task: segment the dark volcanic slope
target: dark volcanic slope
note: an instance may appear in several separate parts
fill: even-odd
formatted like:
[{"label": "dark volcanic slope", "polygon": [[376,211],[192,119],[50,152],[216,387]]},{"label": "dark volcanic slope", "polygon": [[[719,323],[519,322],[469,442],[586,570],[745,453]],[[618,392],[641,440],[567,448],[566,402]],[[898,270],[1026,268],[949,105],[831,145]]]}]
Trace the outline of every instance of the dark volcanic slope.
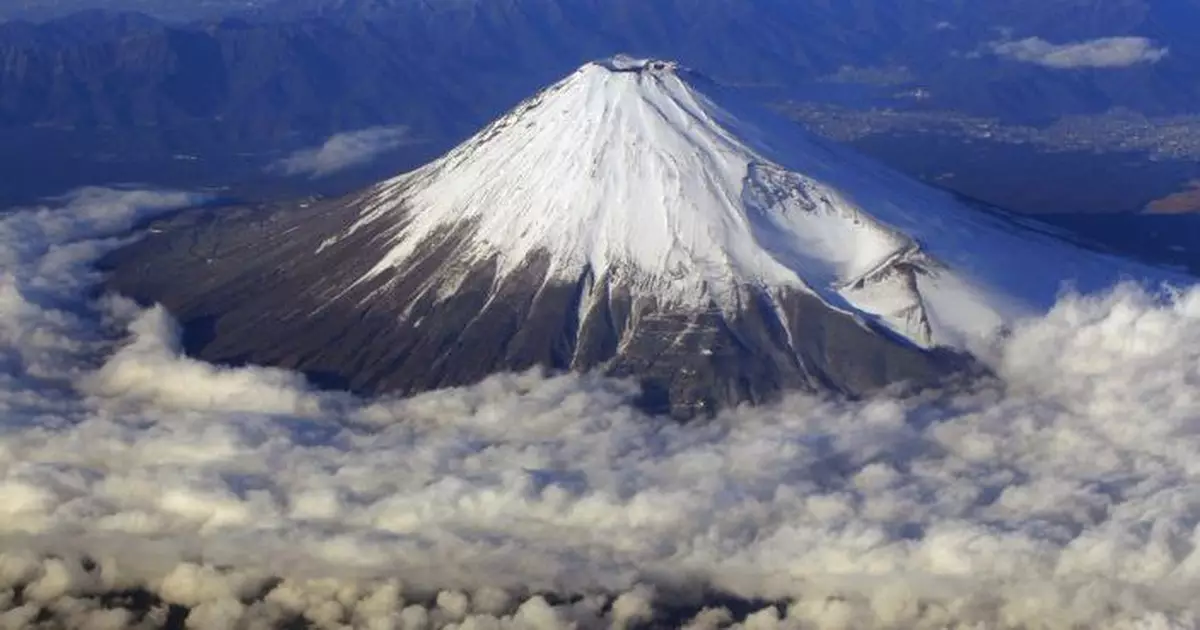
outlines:
[{"label": "dark volcanic slope", "polygon": [[[594,370],[637,378],[645,387],[644,406],[683,417],[728,404],[768,401],[787,389],[832,390],[856,396],[899,381],[930,382],[948,370],[952,358],[925,352],[831,309],[809,295],[794,290],[776,294],[793,329],[788,330],[764,304],[746,304],[732,320],[717,311],[672,313],[650,299],[634,300],[618,287],[595,283],[587,272],[574,284],[545,284],[545,263],[536,256],[497,288],[496,299],[489,299],[496,278],[490,266],[473,268],[456,291],[441,301],[423,286],[436,268],[449,263],[457,242],[454,234],[423,252],[416,264],[347,291],[377,258],[363,253],[380,248],[379,233],[363,230],[322,250],[323,235],[343,232],[358,216],[342,199],[293,210],[253,207],[188,212],[157,224],[145,239],[108,257],[109,287],[144,302],[161,302],[185,323],[189,351],[212,362],[279,366],[303,371],[321,383],[365,393],[409,393],[476,382],[491,373],[543,366],[552,370]],[[596,307],[581,312],[583,302]]]}]

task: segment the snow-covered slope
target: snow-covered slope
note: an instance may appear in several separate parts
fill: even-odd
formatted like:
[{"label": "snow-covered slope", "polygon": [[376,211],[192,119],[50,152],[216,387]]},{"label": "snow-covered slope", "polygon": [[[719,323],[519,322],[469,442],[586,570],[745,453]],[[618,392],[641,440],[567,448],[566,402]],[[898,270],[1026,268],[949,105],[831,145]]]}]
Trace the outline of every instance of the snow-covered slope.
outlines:
[{"label": "snow-covered slope", "polygon": [[350,230],[383,230],[390,244],[360,283],[408,267],[421,249],[453,229],[469,226],[467,242],[459,248],[457,265],[445,268],[427,286],[443,292],[456,286],[453,274],[492,260],[502,276],[517,272],[535,255],[549,258],[549,278],[572,282],[585,270],[673,305],[737,310],[744,289],[798,288],[815,294],[833,308],[881,322],[919,345],[969,346],[1015,317],[1049,307],[1066,280],[1083,290],[1110,286],[1126,264],[974,208],[801,131],[795,125],[670,62],[620,57],[590,64],[532,98],[433,164],[379,185],[369,197],[360,221]]}]

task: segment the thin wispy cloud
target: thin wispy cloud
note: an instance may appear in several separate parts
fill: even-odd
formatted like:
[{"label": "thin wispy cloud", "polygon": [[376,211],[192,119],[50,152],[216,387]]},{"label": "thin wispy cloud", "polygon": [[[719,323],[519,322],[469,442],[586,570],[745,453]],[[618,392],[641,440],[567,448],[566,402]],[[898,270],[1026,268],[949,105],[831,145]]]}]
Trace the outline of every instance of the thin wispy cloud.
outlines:
[{"label": "thin wispy cloud", "polygon": [[1113,37],[1061,44],[1055,44],[1036,36],[1022,40],[997,42],[990,44],[991,51],[996,55],[1018,61],[1056,69],[1100,68],[1123,68],[1143,64],[1151,64],[1159,62],[1169,54],[1169,50],[1144,37]]},{"label": "thin wispy cloud", "polygon": [[411,136],[407,127],[375,127],[356,131],[336,134],[325,141],[321,146],[298,151],[274,164],[272,169],[288,175],[307,175],[311,177],[322,177],[369,163],[381,155],[411,142]]},{"label": "thin wispy cloud", "polygon": [[[731,410],[710,421],[684,426],[640,413],[627,404],[635,385],[593,376],[496,375],[477,385],[401,399],[360,400],[348,394],[316,391],[286,370],[211,366],[183,355],[170,313],[111,296],[95,299],[91,262],[122,242],[122,231],[150,214],[193,201],[188,195],[93,191],[51,207],[0,215],[0,583],[0,624],[4,627],[161,627],[175,605],[186,610],[188,628],[367,628],[630,629],[644,626],[704,628],[905,628],[1188,629],[1200,620],[1200,463],[1200,289],[1165,298],[1128,285],[1092,298],[1066,296],[1050,315],[1018,325],[986,358],[997,376],[918,396],[849,402],[797,394],[774,406]],[[742,608],[712,602],[711,591],[739,599]]]}]

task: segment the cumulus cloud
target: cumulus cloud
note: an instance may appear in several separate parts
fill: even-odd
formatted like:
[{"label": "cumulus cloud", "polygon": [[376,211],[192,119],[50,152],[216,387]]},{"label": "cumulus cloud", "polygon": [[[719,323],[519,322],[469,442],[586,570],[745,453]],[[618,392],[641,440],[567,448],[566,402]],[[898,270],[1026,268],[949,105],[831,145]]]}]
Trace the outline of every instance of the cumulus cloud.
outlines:
[{"label": "cumulus cloud", "polygon": [[1022,62],[1031,63],[1055,69],[1100,68],[1120,68],[1149,63],[1157,63],[1169,54],[1168,48],[1157,46],[1155,42],[1143,37],[1112,37],[1062,44],[1055,44],[1038,37],[1032,37],[1020,40],[996,42],[990,45],[992,52],[999,56]]},{"label": "cumulus cloud", "polygon": [[798,394],[775,406],[732,410],[710,421],[684,427],[626,406],[632,384],[589,376],[497,375],[475,386],[399,399],[359,400],[345,394],[312,391],[301,379],[278,370],[219,368],[183,356],[169,314],[112,297],[95,299],[89,263],[120,242],[119,232],[150,213],[191,201],[186,195],[90,191],[51,206],[0,215],[0,557],[0,627],[161,627],[169,621],[192,628],[283,627],[567,629],[660,627],[715,628],[1200,628],[1200,288],[1163,298],[1128,285],[1098,297],[1066,296],[1050,314],[1016,327],[990,358],[995,377],[913,397],[847,402]]},{"label": "cumulus cloud", "polygon": [[319,147],[301,150],[277,162],[272,168],[287,175],[307,175],[315,178],[325,176],[368,163],[380,155],[412,141],[408,127],[374,127],[357,131],[340,133],[330,137]]},{"label": "cumulus cloud", "polygon": [[[146,311],[128,325],[129,339],[99,370],[82,380],[81,385],[93,393],[152,403],[159,408],[203,409],[215,411],[271,413],[310,417],[321,412],[333,396],[321,397],[309,391],[306,380],[300,374],[283,370],[264,368],[227,370],[183,356],[180,341],[180,333],[173,319],[159,306]],[[163,373],[171,373],[173,378],[160,378]]]}]

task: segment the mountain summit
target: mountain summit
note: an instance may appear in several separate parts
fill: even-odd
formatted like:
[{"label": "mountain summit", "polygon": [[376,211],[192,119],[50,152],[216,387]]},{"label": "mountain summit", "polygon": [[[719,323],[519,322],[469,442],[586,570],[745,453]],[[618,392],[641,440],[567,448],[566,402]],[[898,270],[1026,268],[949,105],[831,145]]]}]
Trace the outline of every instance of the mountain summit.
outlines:
[{"label": "mountain summit", "polygon": [[602,371],[641,380],[651,407],[683,416],[724,404],[769,400],[788,388],[825,389],[859,395],[898,381],[928,382],[952,367],[952,350],[968,350],[1019,317],[1049,308],[1068,277],[1082,291],[1110,286],[1123,274],[1154,276],[1154,272],[1078,246],[997,213],[981,211],[817,138],[673,62],[618,57],[586,65],[518,107],[433,163],[347,198],[275,211],[243,207],[212,217],[184,216],[112,258],[114,287],[141,299],[162,301],[189,325],[193,349],[209,360],[283,365],[362,391],[416,391],[469,383],[496,371],[547,368]]}]

